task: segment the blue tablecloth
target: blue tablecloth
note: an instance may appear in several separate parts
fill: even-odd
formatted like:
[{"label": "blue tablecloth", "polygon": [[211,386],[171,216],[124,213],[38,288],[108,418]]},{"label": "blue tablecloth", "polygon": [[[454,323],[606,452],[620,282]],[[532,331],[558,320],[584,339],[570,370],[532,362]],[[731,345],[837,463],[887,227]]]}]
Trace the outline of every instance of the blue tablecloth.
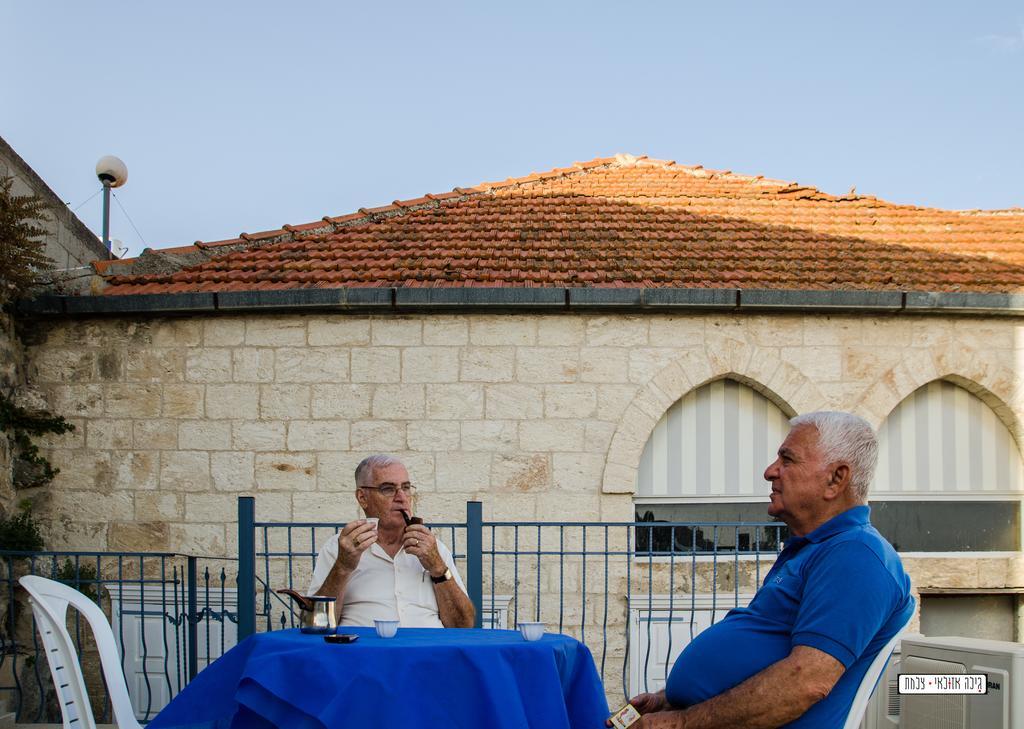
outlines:
[{"label": "blue tablecloth", "polygon": [[321,636],[301,634],[297,629],[252,635],[205,669],[148,725],[152,729],[211,729],[281,727],[292,729],[350,727],[409,727],[522,729],[526,727],[601,729],[610,711],[589,649],[575,639],[560,635],[545,635],[539,642],[525,642],[518,632],[498,630],[400,629],[395,639],[379,639],[371,628],[339,628],[339,632],[356,633],[361,637],[353,644],[327,645]]}]

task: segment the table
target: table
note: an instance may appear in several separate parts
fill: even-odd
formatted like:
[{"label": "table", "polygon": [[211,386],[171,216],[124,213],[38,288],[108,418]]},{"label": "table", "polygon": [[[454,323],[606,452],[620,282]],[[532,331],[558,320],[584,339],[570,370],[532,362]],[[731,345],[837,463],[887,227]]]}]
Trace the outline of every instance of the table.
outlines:
[{"label": "table", "polygon": [[218,729],[281,727],[292,729],[348,727],[397,727],[522,729],[526,727],[600,729],[610,712],[591,654],[585,645],[568,636],[547,634],[537,642],[526,642],[518,632],[505,630],[401,628],[393,639],[379,639],[373,629],[344,627],[337,631],[360,635],[353,644],[326,644],[321,636],[301,634],[296,628],[252,635],[206,668],[148,725],[149,729],[191,728]]}]

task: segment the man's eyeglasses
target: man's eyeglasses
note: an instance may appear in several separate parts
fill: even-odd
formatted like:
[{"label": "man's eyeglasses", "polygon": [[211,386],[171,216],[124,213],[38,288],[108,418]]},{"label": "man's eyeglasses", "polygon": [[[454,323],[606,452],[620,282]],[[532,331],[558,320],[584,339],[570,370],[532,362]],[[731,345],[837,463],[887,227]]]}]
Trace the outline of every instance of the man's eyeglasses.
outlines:
[{"label": "man's eyeglasses", "polygon": [[413,496],[416,492],[416,486],[409,483],[398,485],[391,483],[385,483],[377,486],[360,486],[359,488],[378,491],[384,497],[390,499],[395,496],[399,489],[407,496]]}]

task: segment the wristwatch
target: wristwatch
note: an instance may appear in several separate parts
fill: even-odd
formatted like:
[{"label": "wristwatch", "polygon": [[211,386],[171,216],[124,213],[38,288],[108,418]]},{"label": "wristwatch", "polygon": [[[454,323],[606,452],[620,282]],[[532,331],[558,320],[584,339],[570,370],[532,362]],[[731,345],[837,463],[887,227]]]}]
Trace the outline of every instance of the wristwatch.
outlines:
[{"label": "wristwatch", "polygon": [[446,567],[444,574],[438,577],[430,576],[431,581],[435,584],[440,584],[448,581],[454,578],[450,569]]}]

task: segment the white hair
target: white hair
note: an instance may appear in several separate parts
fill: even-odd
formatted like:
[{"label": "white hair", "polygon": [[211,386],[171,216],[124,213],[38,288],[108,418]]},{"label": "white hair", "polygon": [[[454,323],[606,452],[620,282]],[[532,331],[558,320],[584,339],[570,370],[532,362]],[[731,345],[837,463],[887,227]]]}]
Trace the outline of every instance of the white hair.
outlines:
[{"label": "white hair", "polygon": [[401,465],[401,461],[393,456],[382,454],[376,454],[364,458],[357,466],[355,470],[355,482],[357,488],[368,486],[374,472],[379,468],[383,468],[397,464]]},{"label": "white hair", "polygon": [[854,414],[840,411],[818,411],[794,417],[789,421],[791,427],[812,426],[817,430],[819,437],[818,443],[825,461],[832,463],[840,461],[848,464],[850,468],[850,486],[855,497],[862,503],[867,503],[869,486],[873,478],[878,456],[878,441],[874,430],[866,420]]}]

